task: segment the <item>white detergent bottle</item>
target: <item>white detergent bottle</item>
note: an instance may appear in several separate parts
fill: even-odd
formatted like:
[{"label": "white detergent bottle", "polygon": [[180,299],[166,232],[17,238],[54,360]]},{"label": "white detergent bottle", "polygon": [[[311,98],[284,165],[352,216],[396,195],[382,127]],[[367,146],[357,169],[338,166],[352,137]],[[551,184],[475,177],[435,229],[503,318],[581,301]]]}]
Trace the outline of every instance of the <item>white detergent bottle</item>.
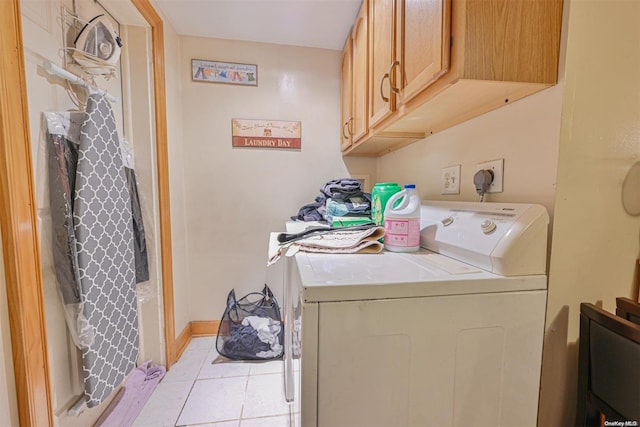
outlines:
[{"label": "white detergent bottle", "polygon": [[[420,215],[421,201],[420,196],[416,189],[414,184],[406,184],[403,190],[393,195],[387,202],[384,214],[384,227],[385,231],[384,242],[384,249],[395,252],[414,252],[419,250],[420,246]],[[401,201],[396,205],[397,199]]]}]

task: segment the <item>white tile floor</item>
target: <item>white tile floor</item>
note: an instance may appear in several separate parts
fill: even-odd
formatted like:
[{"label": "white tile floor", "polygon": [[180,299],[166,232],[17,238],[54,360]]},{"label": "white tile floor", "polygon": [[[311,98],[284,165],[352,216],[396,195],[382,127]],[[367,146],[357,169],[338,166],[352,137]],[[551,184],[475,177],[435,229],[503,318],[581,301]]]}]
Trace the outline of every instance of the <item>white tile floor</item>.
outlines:
[{"label": "white tile floor", "polygon": [[215,337],[193,338],[177,363],[173,366],[160,383],[134,423],[134,427],[160,427],[189,426],[212,427],[286,427],[295,426],[293,410],[294,406],[284,401],[283,382],[283,361],[254,362],[231,362],[219,357],[215,347]]}]

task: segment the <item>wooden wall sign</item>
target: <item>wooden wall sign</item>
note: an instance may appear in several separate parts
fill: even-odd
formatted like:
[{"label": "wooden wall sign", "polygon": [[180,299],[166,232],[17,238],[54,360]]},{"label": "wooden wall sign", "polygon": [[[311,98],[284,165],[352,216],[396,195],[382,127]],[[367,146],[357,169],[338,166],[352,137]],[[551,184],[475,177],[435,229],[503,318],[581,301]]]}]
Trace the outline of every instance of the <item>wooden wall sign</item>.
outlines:
[{"label": "wooden wall sign", "polygon": [[254,120],[239,119],[232,119],[232,147],[255,148],[286,149],[301,149],[301,121],[295,121]]},{"label": "wooden wall sign", "polygon": [[198,82],[204,82],[221,83],[251,86],[258,86],[258,74],[257,65],[253,64],[247,64],[226,62],[192,59],[191,63],[192,69],[192,80]]}]

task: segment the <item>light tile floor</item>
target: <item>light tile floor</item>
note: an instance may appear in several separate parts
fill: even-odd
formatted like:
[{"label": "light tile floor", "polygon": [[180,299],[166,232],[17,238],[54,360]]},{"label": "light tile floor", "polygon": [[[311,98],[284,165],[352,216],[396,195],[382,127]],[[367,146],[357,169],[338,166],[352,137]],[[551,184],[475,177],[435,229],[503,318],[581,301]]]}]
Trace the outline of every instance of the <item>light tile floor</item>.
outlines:
[{"label": "light tile floor", "polygon": [[294,405],[285,402],[283,387],[283,364],[282,360],[250,363],[230,361],[219,356],[215,348],[215,337],[193,338],[177,363],[173,365],[158,386],[134,423],[134,427],[163,427],[186,426],[215,427],[295,427]]}]

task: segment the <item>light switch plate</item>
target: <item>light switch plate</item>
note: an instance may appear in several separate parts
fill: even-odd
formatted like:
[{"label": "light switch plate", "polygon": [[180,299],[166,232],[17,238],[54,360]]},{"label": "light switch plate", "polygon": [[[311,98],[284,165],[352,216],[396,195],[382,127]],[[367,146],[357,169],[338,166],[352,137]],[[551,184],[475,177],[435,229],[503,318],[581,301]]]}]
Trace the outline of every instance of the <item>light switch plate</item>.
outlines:
[{"label": "light switch plate", "polygon": [[441,194],[460,194],[460,187],[461,165],[454,165],[442,169]]},{"label": "light switch plate", "polygon": [[489,193],[496,193],[503,192],[504,168],[504,159],[497,159],[495,160],[489,161],[477,164],[477,171],[484,169],[492,170],[494,174],[494,178],[492,183],[487,191]]}]

